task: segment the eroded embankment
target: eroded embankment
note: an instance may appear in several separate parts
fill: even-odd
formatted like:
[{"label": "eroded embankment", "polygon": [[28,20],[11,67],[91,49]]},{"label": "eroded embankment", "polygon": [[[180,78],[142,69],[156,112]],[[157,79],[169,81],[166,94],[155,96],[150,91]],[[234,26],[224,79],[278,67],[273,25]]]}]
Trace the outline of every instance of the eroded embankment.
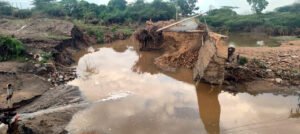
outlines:
[{"label": "eroded embankment", "polygon": [[[232,56],[235,60],[231,62],[227,62],[228,55],[227,52],[228,49],[226,41],[227,37],[225,36],[210,32],[205,31],[205,27],[200,24],[196,30],[178,31],[167,30],[162,32],[163,38],[163,43],[158,45],[164,50],[164,54],[157,58],[156,58],[154,63],[159,67],[165,70],[173,71],[177,68],[186,68],[193,69],[194,75],[193,77],[195,81],[203,81],[212,84],[236,85],[233,87],[241,87],[239,85],[249,85],[250,81],[252,83],[258,81],[257,85],[265,85],[260,83],[263,81],[270,84],[264,88],[261,89],[269,89],[269,92],[275,89],[291,89],[300,85],[300,79],[299,74],[300,70],[299,61],[299,47],[296,40],[280,47],[255,47],[250,48],[248,47],[236,48],[236,53]],[[156,23],[152,23],[148,24],[144,31],[150,31],[150,41],[153,26],[160,28],[170,24],[166,22],[160,22]],[[145,46],[148,42],[142,40],[138,40]],[[186,26],[176,26],[175,27],[180,28]],[[248,89],[253,90],[250,85]]]},{"label": "eroded embankment", "polygon": [[237,63],[231,63],[226,67],[227,71],[227,80],[231,82],[237,83],[242,82],[249,82],[259,80],[264,80],[271,83],[276,84],[280,86],[300,86],[300,47],[296,45],[294,46],[284,46],[276,47],[245,47],[237,48],[236,54],[247,58],[248,62],[244,65],[240,65]]},{"label": "eroded embankment", "polygon": [[183,67],[191,69],[194,67],[194,64],[197,60],[198,54],[199,48],[200,50],[202,40],[204,40],[204,39],[200,37],[204,36],[204,33],[198,32],[197,32],[163,32],[164,40],[164,44],[163,42],[164,49],[166,52],[161,56],[155,59],[155,64],[164,69],[169,68],[176,68]]},{"label": "eroded embankment", "polygon": [[[12,61],[0,62],[0,88],[4,89],[8,83],[12,84],[15,91],[12,100],[13,108],[7,108],[6,97],[6,90],[2,90],[0,93],[2,99],[0,99],[0,111],[16,110],[21,113],[26,112],[34,112],[41,109],[76,103],[82,101],[78,88],[69,86],[63,87],[57,85],[59,85],[76,78],[75,68],[66,67],[73,64],[72,54],[78,50],[87,46],[82,33],[75,25],[68,21],[51,19],[36,19],[20,20],[0,19],[0,35],[9,36],[19,39],[24,44],[27,55],[26,56],[26,61]],[[73,114],[68,114],[67,110],[62,117],[54,116],[48,119],[51,120],[45,126],[46,117],[37,118],[26,122],[26,126],[42,126],[49,129],[38,131],[35,133],[60,133],[64,129],[63,124],[67,124]],[[63,126],[58,129],[51,128],[50,126]],[[73,113],[77,111],[72,109]],[[45,58],[45,54],[47,54],[47,58]],[[40,120],[37,123],[36,120]]]}]

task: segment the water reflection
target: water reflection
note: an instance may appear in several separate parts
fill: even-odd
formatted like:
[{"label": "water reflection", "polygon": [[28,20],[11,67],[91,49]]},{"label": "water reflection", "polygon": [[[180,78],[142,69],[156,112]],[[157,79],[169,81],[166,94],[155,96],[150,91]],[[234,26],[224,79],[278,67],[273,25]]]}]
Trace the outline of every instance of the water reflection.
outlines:
[{"label": "water reflection", "polygon": [[207,132],[207,133],[212,134],[219,134],[220,132],[220,121],[221,107],[218,99],[218,95],[222,92],[218,89],[216,89],[207,85],[205,85],[201,84],[201,85],[196,86],[197,96],[199,108],[200,117],[204,125]]},{"label": "water reflection", "polygon": [[271,94],[266,94],[254,96],[244,93],[240,93],[235,96],[217,89],[213,89],[210,85],[202,84],[195,86],[192,80],[192,70],[180,69],[173,73],[161,71],[152,64],[154,59],[159,55],[157,53],[137,52],[134,46],[128,45],[123,46],[121,42],[116,48],[113,44],[112,48],[106,47],[92,53],[88,53],[81,57],[78,63],[77,73],[81,77],[69,83],[80,87],[80,89],[89,101],[95,101],[106,97],[112,94],[116,94],[129,92],[133,94],[125,99],[98,103],[81,111],[74,116],[67,128],[72,133],[76,134],[82,132],[93,132],[101,134],[170,134],[195,134],[244,133],[274,133],[272,132],[295,134],[300,131],[300,122],[299,118],[288,118],[296,112],[290,110],[298,105],[298,98],[295,96],[282,97]]},{"label": "water reflection", "polygon": [[132,69],[133,72],[142,73],[149,73],[153,75],[156,74],[161,74],[165,75],[170,76],[170,77],[183,82],[191,84],[194,84],[194,82],[191,76],[192,76],[192,70],[188,69],[180,68],[175,71],[177,72],[174,72],[164,71],[160,69],[154,64],[153,65],[155,58],[156,58],[161,55],[161,52],[141,52],[137,51],[137,53],[139,57]]}]

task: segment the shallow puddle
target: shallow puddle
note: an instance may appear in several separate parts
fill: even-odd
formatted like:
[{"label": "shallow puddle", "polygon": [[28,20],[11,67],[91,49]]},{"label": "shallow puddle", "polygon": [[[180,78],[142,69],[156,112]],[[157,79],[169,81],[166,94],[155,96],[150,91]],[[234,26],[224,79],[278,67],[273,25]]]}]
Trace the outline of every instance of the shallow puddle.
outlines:
[{"label": "shallow puddle", "polygon": [[130,94],[126,97],[93,104],[89,107],[77,113],[73,118],[67,127],[67,130],[75,134],[83,132],[92,132],[102,134],[201,134],[208,133],[212,134],[225,133],[283,133],[296,134],[300,132],[300,119],[290,117],[298,106],[298,96],[276,96],[272,94],[262,94],[254,96],[245,93],[241,93],[234,95],[220,90],[212,86],[200,83],[196,87],[192,80],[192,70],[180,69],[175,72],[165,72],[157,68],[153,63],[154,58],[158,56],[159,52],[137,52],[135,46],[130,40],[117,42],[105,47],[85,50],[77,55],[79,58],[77,72],[80,77],[68,84],[79,86],[83,94],[88,101],[96,101],[112,95]]}]

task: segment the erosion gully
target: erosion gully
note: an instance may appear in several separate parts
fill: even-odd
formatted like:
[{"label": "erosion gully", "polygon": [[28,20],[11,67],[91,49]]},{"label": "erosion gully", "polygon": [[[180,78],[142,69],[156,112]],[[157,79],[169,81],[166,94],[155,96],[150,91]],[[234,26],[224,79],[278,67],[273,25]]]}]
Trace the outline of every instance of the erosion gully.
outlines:
[{"label": "erosion gully", "polygon": [[166,72],[156,67],[152,62],[161,52],[141,52],[137,51],[136,43],[130,40],[126,40],[104,45],[97,45],[81,51],[74,56],[78,61],[77,71],[79,78],[67,84],[78,86],[86,100],[93,102],[111,96],[124,96],[97,103],[93,103],[88,107],[75,114],[66,129],[72,133],[82,133],[87,132],[91,133],[112,134],[199,134],[208,133],[212,134],[225,133],[282,133],[295,134],[300,132],[300,119],[296,110],[299,109],[299,96],[289,96],[275,95],[271,93],[252,95],[245,93],[232,94],[222,90],[218,87],[209,85],[203,83],[195,84],[192,79],[192,70],[184,69],[179,69],[174,72]]}]

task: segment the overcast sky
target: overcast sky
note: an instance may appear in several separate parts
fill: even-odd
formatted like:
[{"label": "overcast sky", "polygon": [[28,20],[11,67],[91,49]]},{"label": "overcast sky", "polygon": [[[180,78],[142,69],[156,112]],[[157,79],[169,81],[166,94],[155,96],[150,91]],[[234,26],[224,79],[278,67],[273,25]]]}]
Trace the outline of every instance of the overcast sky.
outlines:
[{"label": "overcast sky", "polygon": [[[235,6],[240,8],[236,10],[238,13],[245,14],[251,13],[251,9],[248,4],[247,1],[248,0],[198,0],[198,6],[199,6],[201,11],[206,11],[211,7],[217,8],[223,6]],[[266,10],[267,11],[271,11],[275,9],[277,7],[294,3],[296,1],[300,1],[298,0],[268,0],[269,2],[269,4]],[[8,1],[12,3],[15,6],[26,8],[30,7],[31,4],[30,4],[32,0],[5,0],[3,1]],[[85,0],[91,2],[98,4],[107,4],[109,0]],[[128,3],[136,1],[134,0],[127,0]],[[152,1],[150,0],[145,0],[148,1]]]}]

